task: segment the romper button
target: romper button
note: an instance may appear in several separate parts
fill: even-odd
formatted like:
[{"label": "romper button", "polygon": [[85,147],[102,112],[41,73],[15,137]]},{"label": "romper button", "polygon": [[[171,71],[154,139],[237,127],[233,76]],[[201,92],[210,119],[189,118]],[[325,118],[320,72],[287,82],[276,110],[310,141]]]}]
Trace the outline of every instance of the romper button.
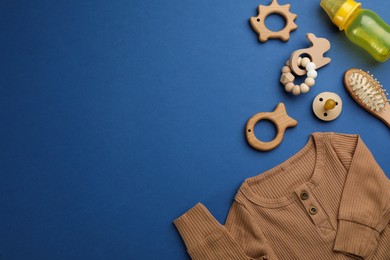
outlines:
[{"label": "romper button", "polygon": [[317,208],[313,206],[311,207],[310,207],[309,211],[311,215],[313,215],[317,214]]},{"label": "romper button", "polygon": [[263,260],[268,260],[267,256],[263,256],[262,259]]},{"label": "romper button", "polygon": [[309,193],[308,195],[307,190],[306,192],[305,190],[301,192],[300,197],[302,200],[307,200],[309,196]]}]

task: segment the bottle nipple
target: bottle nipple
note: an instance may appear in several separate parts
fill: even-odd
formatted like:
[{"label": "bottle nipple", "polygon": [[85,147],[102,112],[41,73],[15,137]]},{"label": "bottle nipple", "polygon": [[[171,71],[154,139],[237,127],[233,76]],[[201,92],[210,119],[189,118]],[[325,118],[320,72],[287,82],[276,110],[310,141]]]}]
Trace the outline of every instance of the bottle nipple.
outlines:
[{"label": "bottle nipple", "polygon": [[340,30],[343,30],[347,21],[351,15],[355,12],[355,10],[361,6],[361,3],[358,3],[353,0],[321,0],[320,5],[327,13],[330,18],[334,24],[338,26]]}]

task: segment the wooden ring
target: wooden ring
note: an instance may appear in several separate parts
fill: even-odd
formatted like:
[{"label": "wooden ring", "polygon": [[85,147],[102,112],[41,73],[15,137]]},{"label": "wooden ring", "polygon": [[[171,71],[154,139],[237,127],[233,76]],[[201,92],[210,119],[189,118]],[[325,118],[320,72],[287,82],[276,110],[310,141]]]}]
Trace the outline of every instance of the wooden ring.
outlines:
[{"label": "wooden ring", "polygon": [[[288,116],[284,103],[279,103],[276,108],[273,112],[261,112],[256,114],[249,119],[246,125],[246,138],[248,143],[254,148],[261,151],[268,151],[273,149],[279,145],[282,141],[285,132],[288,127],[295,127],[298,123],[296,120]],[[254,131],[255,124],[262,120],[270,120],[276,126],[277,132],[275,138],[271,141],[267,142],[263,142],[256,138]]]}]

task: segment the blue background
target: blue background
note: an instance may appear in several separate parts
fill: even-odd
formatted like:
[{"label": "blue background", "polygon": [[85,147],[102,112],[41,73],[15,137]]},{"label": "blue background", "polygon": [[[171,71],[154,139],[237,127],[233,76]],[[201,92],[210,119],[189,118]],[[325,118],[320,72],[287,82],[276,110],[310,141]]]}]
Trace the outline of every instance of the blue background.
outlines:
[{"label": "blue background", "polygon": [[[241,181],[280,164],[304,146],[311,132],[326,131],[360,134],[386,173],[390,177],[389,148],[389,128],[356,104],[345,91],[342,82],[343,73],[352,66],[371,71],[384,85],[390,87],[390,63],[378,64],[368,54],[351,44],[343,33],[338,31],[319,6],[319,1],[291,1],[291,12],[296,13],[298,28],[287,43],[275,39],[261,44],[248,22],[249,17],[257,15],[257,5],[269,5],[269,0],[224,1],[202,0],[191,1],[185,0],[158,1],[144,0],[66,0],[1,0],[0,5],[0,183],[0,259],[189,259],[188,255],[172,221],[198,202],[202,201],[222,224]],[[330,40],[332,47],[327,54],[333,61],[318,71],[317,83],[309,93],[295,97],[285,92],[279,82],[280,70],[292,51],[310,46],[304,35],[309,32]],[[271,152],[259,152],[249,147],[244,137],[244,128],[247,120],[256,112],[273,111],[278,102],[284,102],[290,115],[300,123],[294,128],[288,129],[281,145]],[[319,120],[312,113],[311,106],[314,96],[325,91],[336,92],[343,98],[342,115],[334,121],[326,123]],[[390,1],[363,1],[364,7],[373,9],[389,23],[390,19]],[[262,121],[256,127],[256,134],[265,141],[273,138],[274,126]],[[283,19],[272,14],[265,23],[272,29],[283,28]]]}]

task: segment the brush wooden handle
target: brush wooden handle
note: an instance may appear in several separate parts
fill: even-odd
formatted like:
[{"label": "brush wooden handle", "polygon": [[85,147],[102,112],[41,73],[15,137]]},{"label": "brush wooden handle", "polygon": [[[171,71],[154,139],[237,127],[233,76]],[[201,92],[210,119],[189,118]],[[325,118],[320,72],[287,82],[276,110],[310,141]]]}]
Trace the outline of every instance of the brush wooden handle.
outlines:
[{"label": "brush wooden handle", "polygon": [[372,76],[366,72],[359,69],[353,68],[348,70],[347,70],[344,76],[344,84],[347,91],[356,102],[362,107],[370,113],[381,120],[390,128],[390,107],[389,103],[386,103],[383,109],[379,111],[375,111],[369,108],[364,102],[359,99],[352,89],[353,86],[351,85],[350,81],[350,77],[353,73],[357,73],[360,74],[369,79],[372,79]]}]

